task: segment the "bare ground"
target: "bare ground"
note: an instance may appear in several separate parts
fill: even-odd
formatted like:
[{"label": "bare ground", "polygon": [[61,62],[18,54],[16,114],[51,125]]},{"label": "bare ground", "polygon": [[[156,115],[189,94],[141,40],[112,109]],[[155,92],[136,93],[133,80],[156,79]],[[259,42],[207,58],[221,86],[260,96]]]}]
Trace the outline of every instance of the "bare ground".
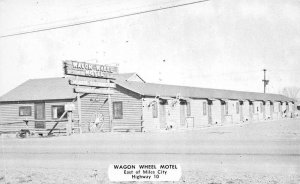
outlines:
[{"label": "bare ground", "polygon": [[[132,133],[107,133],[75,135],[68,137],[36,138],[20,139],[2,137],[1,141],[0,178],[0,183],[113,183],[108,180],[107,172],[109,164],[141,164],[174,163],[181,164],[183,171],[182,177],[179,183],[231,184],[248,183],[264,183],[273,184],[280,183],[296,184],[300,183],[300,119],[283,120],[239,125],[180,132]],[[164,183],[174,183],[172,182],[160,182]]]}]

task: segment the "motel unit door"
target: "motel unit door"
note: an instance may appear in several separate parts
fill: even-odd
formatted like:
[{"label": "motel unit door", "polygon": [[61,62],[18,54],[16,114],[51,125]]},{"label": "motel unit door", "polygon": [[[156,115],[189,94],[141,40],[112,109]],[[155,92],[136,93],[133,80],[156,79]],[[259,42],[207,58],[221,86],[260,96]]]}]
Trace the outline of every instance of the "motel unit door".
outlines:
[{"label": "motel unit door", "polygon": [[166,121],[166,101],[164,100],[160,100],[159,107],[159,115],[160,129],[165,129],[167,124]]},{"label": "motel unit door", "polygon": [[180,101],[180,125],[181,127],[185,127],[186,125],[186,101]]},{"label": "motel unit door", "polygon": [[239,106],[240,118],[240,122],[243,122],[244,118],[244,114],[243,110],[244,102],[243,101],[239,101]]},{"label": "motel unit door", "polygon": [[213,122],[212,117],[212,103],[210,100],[208,103],[208,123],[211,124],[212,124],[212,120]]},{"label": "motel unit door", "polygon": [[[45,103],[35,103],[34,106],[34,114],[35,120],[45,120]],[[42,129],[46,128],[45,123],[44,121],[36,121],[35,124],[35,128],[39,128]]]}]

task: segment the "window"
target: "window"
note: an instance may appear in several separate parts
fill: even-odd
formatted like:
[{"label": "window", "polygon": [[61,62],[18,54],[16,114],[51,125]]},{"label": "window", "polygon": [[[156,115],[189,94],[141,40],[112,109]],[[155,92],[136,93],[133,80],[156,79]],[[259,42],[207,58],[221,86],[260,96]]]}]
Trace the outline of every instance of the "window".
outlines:
[{"label": "window", "polygon": [[31,116],[32,111],[31,106],[23,106],[19,107],[19,116]]},{"label": "window", "polygon": [[207,115],[207,102],[203,102],[203,115]]},{"label": "window", "polygon": [[123,107],[122,102],[113,102],[113,118],[116,119],[122,119],[123,117]]},{"label": "window", "polygon": [[228,102],[226,102],[225,105],[225,114],[228,115],[229,114],[228,107]]},{"label": "window", "polygon": [[287,103],[286,107],[286,111],[289,112],[289,104]]},{"label": "window", "polygon": [[153,118],[157,118],[158,116],[158,109],[157,102],[155,101],[153,101],[152,106],[152,116]]},{"label": "window", "polygon": [[[58,119],[62,116],[65,111],[64,105],[54,105],[56,106],[52,106],[52,119]],[[67,113],[66,113],[63,118],[67,118]]]},{"label": "window", "polygon": [[236,102],[236,113],[239,114],[239,102]]},{"label": "window", "polygon": [[190,102],[187,102],[187,115],[188,117],[191,116],[191,106]]}]

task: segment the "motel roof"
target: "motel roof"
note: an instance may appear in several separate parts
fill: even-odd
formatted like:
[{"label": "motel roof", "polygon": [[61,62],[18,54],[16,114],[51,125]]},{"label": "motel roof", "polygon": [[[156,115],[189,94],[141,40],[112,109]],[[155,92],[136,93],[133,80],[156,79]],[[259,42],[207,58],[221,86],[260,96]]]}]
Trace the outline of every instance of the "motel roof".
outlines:
[{"label": "motel roof", "polygon": [[268,94],[253,92],[248,92],[229,90],[215,89],[184,86],[170,85],[163,84],[147,83],[136,82],[116,80],[115,83],[127,89],[137,93],[144,96],[159,96],[174,97],[179,96],[189,98],[197,98],[220,99],[225,99],[247,100],[280,101],[294,101],[294,100],[285,96],[277,94],[273,94],[267,93]]},{"label": "motel roof", "polygon": [[76,96],[71,85],[69,85],[68,80],[67,78],[44,78],[42,79],[30,79],[13,89],[7,93],[0,97],[0,101],[28,101],[47,100],[68,99],[74,99]]},{"label": "motel roof", "polygon": [[[58,77],[56,78],[48,78],[34,79],[30,79],[13,89],[7,93],[0,97],[0,102],[27,101],[50,100],[75,99],[76,95],[74,92],[73,86],[69,85],[69,78]],[[133,76],[138,75],[135,73],[124,73],[118,74],[117,79],[122,81],[126,81]]]},{"label": "motel roof", "polygon": [[[161,84],[138,82],[126,80],[135,74],[133,72],[132,75],[128,74],[121,74],[113,81],[118,85],[143,96],[155,96],[174,97],[178,96],[189,98],[199,98],[218,99],[255,100],[259,100],[284,101],[296,101],[292,99],[282,95],[274,94],[267,94],[251,92],[247,92],[228,90],[193,87]],[[49,100],[73,99],[77,96],[74,92],[73,86],[69,85],[69,78],[44,78],[42,79],[31,79],[18,86],[7,93],[0,97],[0,102],[30,101]]]}]

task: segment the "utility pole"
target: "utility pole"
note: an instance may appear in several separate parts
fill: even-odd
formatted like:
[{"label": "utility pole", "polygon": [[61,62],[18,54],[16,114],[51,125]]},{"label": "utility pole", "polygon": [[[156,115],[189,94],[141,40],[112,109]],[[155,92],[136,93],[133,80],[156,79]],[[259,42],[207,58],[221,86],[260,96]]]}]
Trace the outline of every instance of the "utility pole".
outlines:
[{"label": "utility pole", "polygon": [[264,93],[266,93],[266,86],[268,85],[269,81],[270,80],[266,80],[266,71],[268,70],[264,69],[263,68],[264,74],[264,79],[262,80],[264,84]]}]

